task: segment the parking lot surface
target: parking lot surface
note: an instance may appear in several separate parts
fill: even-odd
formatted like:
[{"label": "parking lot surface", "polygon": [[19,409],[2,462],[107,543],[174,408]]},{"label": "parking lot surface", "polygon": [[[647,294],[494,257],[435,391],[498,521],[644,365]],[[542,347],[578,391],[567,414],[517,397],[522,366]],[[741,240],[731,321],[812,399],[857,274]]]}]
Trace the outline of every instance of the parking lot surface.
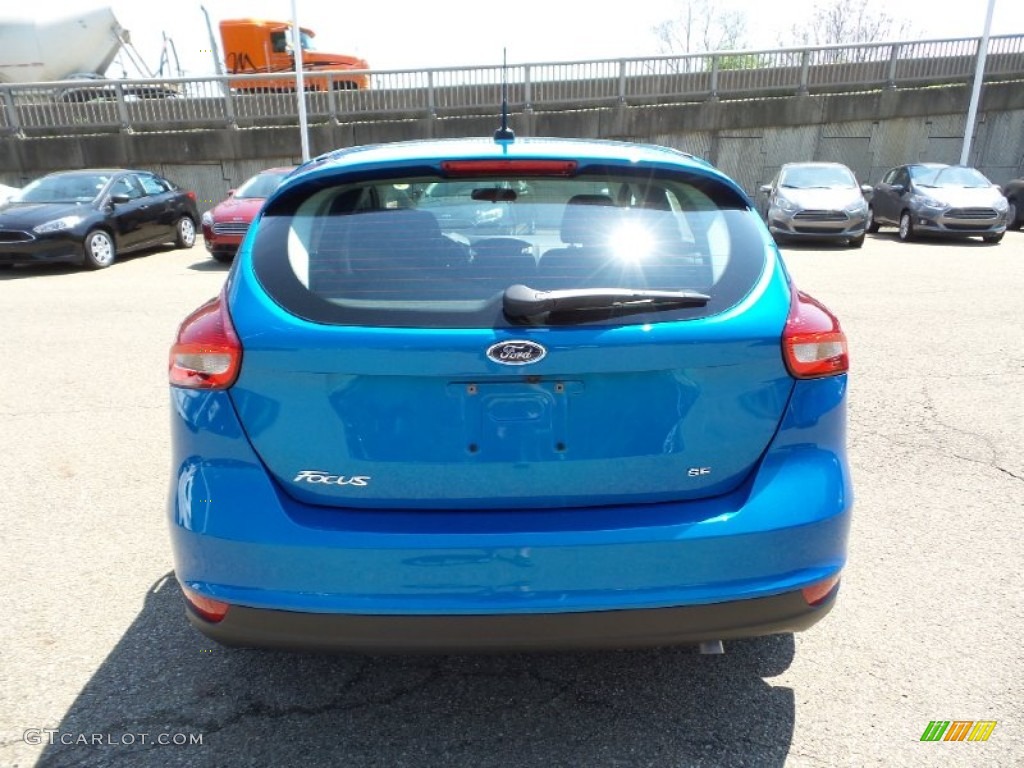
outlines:
[{"label": "parking lot surface", "polygon": [[[1001,244],[925,242],[904,245],[887,229],[856,250],[828,246],[787,248],[783,255],[797,283],[839,314],[851,343],[850,449],[856,496],[851,552],[836,609],[807,633],[726,644],[724,656],[700,656],[691,648],[599,653],[425,657],[324,656],[222,649],[189,628],[172,570],[163,509],[169,477],[167,351],[179,320],[219,289],[227,272],[198,246],[189,251],[157,250],[94,273],[64,267],[1,270],[0,396],[2,553],[0,570],[0,766],[342,765],[347,766],[930,766],[1020,766],[1024,752],[1024,588],[1024,441],[1024,233],[1009,233]],[[985,742],[921,742],[921,735],[933,721],[996,721]]]}]

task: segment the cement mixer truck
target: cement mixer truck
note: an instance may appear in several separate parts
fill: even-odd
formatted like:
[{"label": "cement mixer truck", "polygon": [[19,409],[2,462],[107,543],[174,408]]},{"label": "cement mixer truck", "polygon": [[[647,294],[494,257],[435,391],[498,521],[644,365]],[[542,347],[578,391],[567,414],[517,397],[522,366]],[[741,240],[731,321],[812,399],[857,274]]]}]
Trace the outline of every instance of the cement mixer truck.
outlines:
[{"label": "cement mixer truck", "polygon": [[[20,84],[67,80],[100,81],[119,53],[123,53],[142,77],[154,77],[130,42],[129,32],[122,27],[108,6],[53,20],[0,19],[0,84]],[[114,97],[114,89],[109,85],[86,85],[61,89],[57,97],[64,101],[88,101]],[[172,89],[142,85],[122,88],[124,93],[135,98],[161,98],[177,95]]]},{"label": "cement mixer truck", "polygon": [[130,39],[127,31],[118,22],[110,8],[105,7],[50,21],[0,19],[0,83],[30,83],[85,77],[103,76],[120,51],[130,46]]},{"label": "cement mixer truck", "polygon": [[[0,85],[35,83],[76,79],[100,81],[119,54],[124,54],[143,78],[154,79],[153,75],[131,43],[128,31],[121,27],[109,6],[50,21],[0,19]],[[289,22],[254,19],[232,19],[220,22],[220,37],[224,53],[223,66],[217,61],[216,71],[234,75],[266,75],[293,72],[296,67]],[[368,63],[363,59],[351,55],[316,51],[312,44],[313,30],[303,27],[300,35],[306,89],[313,91],[363,89],[369,87]],[[85,101],[115,97],[115,90],[109,81],[63,89],[58,97],[62,101]],[[295,86],[285,78],[248,78],[232,80],[231,89],[241,93],[293,90]],[[147,85],[118,86],[123,94],[137,98],[164,98],[178,95],[173,89]],[[218,48],[211,32],[212,50]]]}]

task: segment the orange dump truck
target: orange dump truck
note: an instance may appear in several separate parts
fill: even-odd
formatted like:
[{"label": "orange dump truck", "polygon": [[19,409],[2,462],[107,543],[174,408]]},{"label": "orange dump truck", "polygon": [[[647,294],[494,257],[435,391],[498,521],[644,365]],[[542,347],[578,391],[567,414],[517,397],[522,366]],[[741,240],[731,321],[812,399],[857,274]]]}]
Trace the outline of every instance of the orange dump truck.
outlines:
[{"label": "orange dump truck", "polygon": [[[286,22],[250,19],[222,20],[219,25],[227,74],[253,74],[294,72],[295,66],[292,45],[292,26]],[[369,87],[369,77],[365,74],[348,75],[345,71],[369,69],[366,61],[354,56],[316,51],[312,46],[313,30],[300,27],[305,89],[313,91],[364,89]],[[288,90],[292,87],[284,80],[262,80],[252,79],[236,85],[237,90],[266,91]],[[330,76],[314,74],[327,70],[336,72]]]}]

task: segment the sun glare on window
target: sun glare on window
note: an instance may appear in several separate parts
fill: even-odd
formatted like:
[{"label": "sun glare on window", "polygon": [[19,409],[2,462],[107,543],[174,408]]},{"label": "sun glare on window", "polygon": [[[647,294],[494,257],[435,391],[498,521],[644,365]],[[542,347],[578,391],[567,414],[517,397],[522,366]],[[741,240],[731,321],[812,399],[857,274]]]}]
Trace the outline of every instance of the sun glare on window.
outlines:
[{"label": "sun glare on window", "polygon": [[626,222],[619,225],[610,233],[609,244],[612,252],[618,259],[633,263],[642,262],[650,256],[654,248],[654,239],[647,228],[636,222]]}]

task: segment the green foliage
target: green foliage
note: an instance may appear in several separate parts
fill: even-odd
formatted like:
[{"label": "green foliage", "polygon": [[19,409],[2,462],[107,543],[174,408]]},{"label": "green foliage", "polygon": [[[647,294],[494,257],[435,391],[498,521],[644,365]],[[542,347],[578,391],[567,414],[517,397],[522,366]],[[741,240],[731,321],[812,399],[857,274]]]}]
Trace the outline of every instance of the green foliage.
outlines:
[{"label": "green foliage", "polygon": [[[716,56],[718,71],[731,70],[741,70],[766,68],[771,66],[770,60],[763,56],[758,54],[730,54]],[[705,65],[707,70],[710,71],[712,64],[711,59],[708,59]]]}]

